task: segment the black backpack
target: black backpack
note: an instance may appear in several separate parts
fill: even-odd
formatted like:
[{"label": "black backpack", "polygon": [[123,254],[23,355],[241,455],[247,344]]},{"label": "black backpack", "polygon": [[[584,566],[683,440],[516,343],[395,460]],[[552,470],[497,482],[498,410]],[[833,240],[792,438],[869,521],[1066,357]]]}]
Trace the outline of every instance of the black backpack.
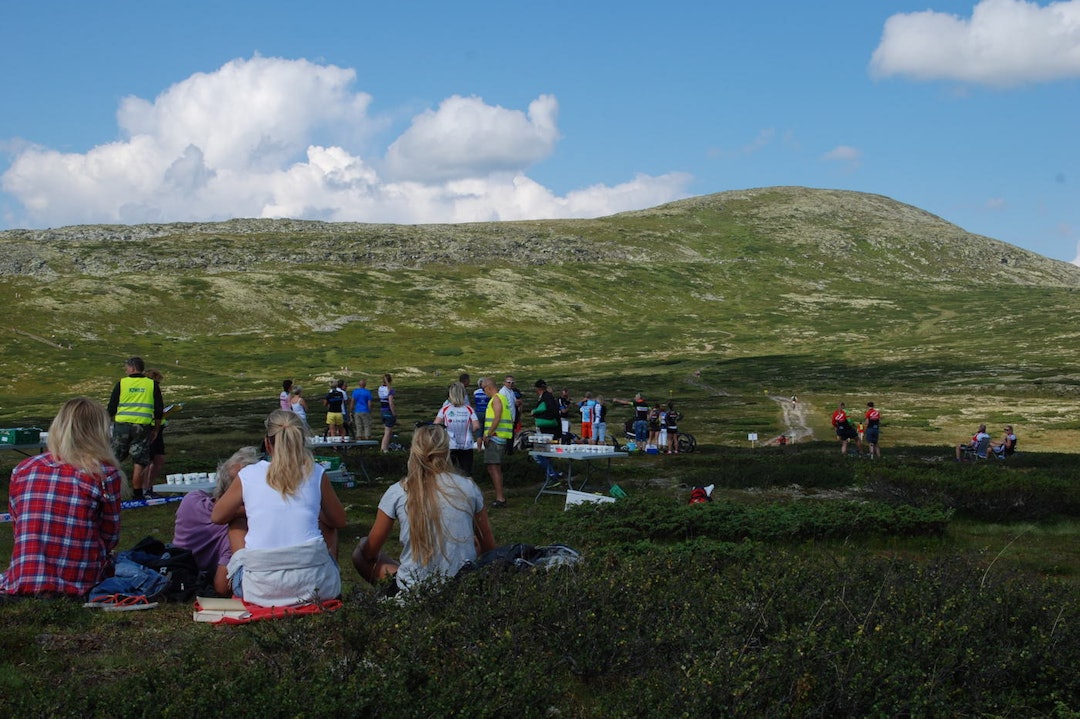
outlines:
[{"label": "black backpack", "polygon": [[466,563],[459,572],[468,572],[487,567],[503,570],[520,570],[538,568],[551,568],[576,564],[582,559],[580,553],[567,545],[557,544],[538,546],[522,543],[516,543],[509,545],[502,545],[479,556],[473,561]]},{"label": "black backpack", "polygon": [[199,569],[193,553],[187,549],[165,544],[152,537],[146,537],[135,545],[127,557],[169,578],[168,584],[160,594],[160,598],[169,601],[189,601],[200,591],[208,586],[208,578]]}]

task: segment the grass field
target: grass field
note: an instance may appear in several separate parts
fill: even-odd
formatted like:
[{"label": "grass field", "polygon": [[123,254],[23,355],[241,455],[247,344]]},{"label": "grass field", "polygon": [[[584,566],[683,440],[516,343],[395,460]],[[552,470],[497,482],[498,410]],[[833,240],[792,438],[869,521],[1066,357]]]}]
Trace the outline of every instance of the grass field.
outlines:
[{"label": "grass field", "polygon": [[[567,543],[582,550],[586,562],[575,572],[475,577],[402,608],[377,602],[346,561],[386,486],[404,473],[404,454],[366,455],[373,483],[340,491],[350,521],[341,538],[345,607],[334,615],[222,630],[192,623],[187,605],[116,617],[57,602],[0,605],[0,710],[9,715],[118,716],[232,715],[271,716],[1077,716],[1080,572],[1080,360],[1076,352],[1080,270],[974,235],[886,198],[791,187],[713,196],[599,220],[403,228],[247,221],[169,229],[133,241],[75,227],[70,238],[35,241],[0,236],[0,299],[7,309],[0,352],[0,426],[46,426],[63,400],[80,394],[106,400],[127,356],[138,354],[163,371],[165,401],[185,403],[168,427],[166,472],[207,471],[241,445],[257,443],[286,376],[305,386],[314,426],[321,418],[318,399],[334,377],[376,385],[382,371],[394,374],[403,439],[415,422],[431,419],[456,375],[516,375],[528,403],[536,377],[572,393],[676,402],[700,450],[689,456],[636,456],[612,463],[609,478],[631,497],[595,512],[566,512],[555,495],[534,500],[541,471],[520,453],[506,467],[510,508],[491,514],[497,542]],[[883,412],[883,461],[839,457],[828,417],[839,400],[857,417],[869,399]],[[1006,463],[957,464],[952,449],[984,421],[996,440],[1006,422],[1017,427],[1021,453]],[[170,539],[175,505],[124,511],[121,548],[149,535]],[[717,484],[715,503],[688,509],[691,486]],[[759,442],[796,429],[810,435],[791,448],[763,447]],[[17,456],[0,451],[0,502]],[[11,524],[0,524],[0,565],[11,555]],[[608,426],[617,433],[629,410],[612,406]],[[478,466],[475,476],[490,501],[491,487]],[[798,418],[784,404],[798,395]]]}]

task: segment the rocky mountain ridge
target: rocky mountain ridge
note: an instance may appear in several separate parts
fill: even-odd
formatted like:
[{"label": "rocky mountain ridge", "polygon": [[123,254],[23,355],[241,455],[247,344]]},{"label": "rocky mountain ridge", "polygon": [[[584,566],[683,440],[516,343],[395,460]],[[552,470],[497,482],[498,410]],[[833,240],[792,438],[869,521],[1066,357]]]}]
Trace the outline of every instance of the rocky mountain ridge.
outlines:
[{"label": "rocky mountain ridge", "polygon": [[866,269],[892,275],[963,276],[1016,283],[1080,286],[1080,268],[999,241],[971,234],[922,210],[885,197],[856,192],[789,187],[776,187],[718,193],[597,219],[422,225],[339,223],[286,219],[234,219],[221,222],[126,225],[83,225],[41,230],[0,231],[0,276],[21,276],[49,280],[65,275],[108,276],[127,270],[162,272],[242,272],[254,269],[346,263],[378,269],[464,264],[477,265],[499,264],[536,265],[577,263],[758,261],[769,255],[825,265],[836,257],[858,261],[873,256]]}]

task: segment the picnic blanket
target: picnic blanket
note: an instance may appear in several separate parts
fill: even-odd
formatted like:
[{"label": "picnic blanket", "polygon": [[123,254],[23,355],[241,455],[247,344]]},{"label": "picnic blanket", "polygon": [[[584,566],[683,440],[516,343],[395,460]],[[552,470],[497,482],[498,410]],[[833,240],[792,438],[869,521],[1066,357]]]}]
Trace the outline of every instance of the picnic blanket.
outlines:
[{"label": "picnic blanket", "polygon": [[344,604],[340,599],[334,599],[297,605],[272,607],[260,606],[240,599],[224,600],[230,608],[215,609],[211,607],[225,607],[221,600],[215,601],[199,597],[194,604],[195,611],[194,616],[195,621],[206,622],[219,625],[230,625],[247,624],[252,622],[296,616],[317,614],[337,610]]}]

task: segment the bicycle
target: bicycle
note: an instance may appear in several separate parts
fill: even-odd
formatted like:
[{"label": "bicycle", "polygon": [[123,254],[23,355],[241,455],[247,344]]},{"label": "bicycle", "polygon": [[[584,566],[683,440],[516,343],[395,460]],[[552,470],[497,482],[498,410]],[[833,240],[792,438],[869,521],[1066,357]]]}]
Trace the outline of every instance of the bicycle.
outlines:
[{"label": "bicycle", "polygon": [[696,447],[696,440],[693,434],[676,431],[676,445],[680,453],[691,453],[695,451]]},{"label": "bicycle", "polygon": [[[676,440],[679,453],[691,453],[695,451],[696,447],[696,438],[690,433],[676,431],[677,438]],[[609,435],[608,439],[616,451],[622,450],[622,446],[617,438],[613,435]],[[634,441],[635,435],[631,432],[626,432],[626,442]]]}]

